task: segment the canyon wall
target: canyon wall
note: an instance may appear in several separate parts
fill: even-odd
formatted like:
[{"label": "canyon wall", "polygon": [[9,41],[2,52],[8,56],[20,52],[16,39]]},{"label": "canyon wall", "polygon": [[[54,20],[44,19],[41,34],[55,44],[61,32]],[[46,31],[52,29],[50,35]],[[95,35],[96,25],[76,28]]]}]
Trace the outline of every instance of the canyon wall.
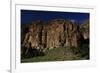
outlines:
[{"label": "canyon wall", "polygon": [[78,47],[80,45],[82,37],[81,39],[82,35],[84,39],[85,37],[86,39],[89,38],[89,32],[88,30],[90,29],[86,28],[87,30],[87,32],[85,32],[82,30],[82,32],[79,30],[83,29],[83,27],[82,25],[80,29],[80,26],[75,24],[76,23],[69,21],[71,20],[59,19],[53,19],[53,20],[46,22],[40,21],[40,20],[32,22],[32,23],[26,25],[22,24],[24,25],[21,25],[21,45],[27,48],[31,48],[30,47],[33,49],[36,48],[34,49],[46,48],[51,49],[61,47],[67,47],[65,46],[74,47]]}]

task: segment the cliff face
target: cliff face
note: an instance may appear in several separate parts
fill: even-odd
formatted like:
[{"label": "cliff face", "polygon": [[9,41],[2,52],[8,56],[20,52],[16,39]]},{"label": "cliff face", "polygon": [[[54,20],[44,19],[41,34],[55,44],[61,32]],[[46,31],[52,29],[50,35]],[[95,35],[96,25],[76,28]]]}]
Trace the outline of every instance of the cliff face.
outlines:
[{"label": "cliff face", "polygon": [[81,26],[80,27],[81,34],[83,35],[84,39],[89,39],[89,20],[85,20]]},{"label": "cliff face", "polygon": [[[81,34],[78,26],[71,22],[72,21],[61,19],[56,19],[46,22],[38,21],[30,23],[32,24],[25,26],[27,25],[22,25],[21,28],[21,45],[27,48],[31,47],[32,48],[38,49],[43,48],[49,48],[47,49],[57,48],[62,46],[63,47],[67,46],[72,47],[72,46],[74,47],[78,47],[81,41],[80,42],[81,38]],[[90,34],[86,32],[87,33],[83,32],[83,37],[86,33],[86,37],[83,38],[87,38],[87,34]],[[83,28],[83,26],[80,27]]]}]

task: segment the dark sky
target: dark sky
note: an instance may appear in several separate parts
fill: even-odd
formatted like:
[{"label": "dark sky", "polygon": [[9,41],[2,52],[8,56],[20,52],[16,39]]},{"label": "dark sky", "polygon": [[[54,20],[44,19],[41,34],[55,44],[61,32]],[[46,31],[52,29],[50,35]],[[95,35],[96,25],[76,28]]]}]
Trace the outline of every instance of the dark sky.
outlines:
[{"label": "dark sky", "polygon": [[85,13],[79,12],[81,13],[77,12],[79,13],[73,12],[60,12],[46,11],[41,11],[27,10],[21,10],[21,24],[31,23],[33,21],[39,20],[48,21],[54,19],[69,19],[75,21],[77,23],[82,23],[84,20],[89,19],[89,13]]}]

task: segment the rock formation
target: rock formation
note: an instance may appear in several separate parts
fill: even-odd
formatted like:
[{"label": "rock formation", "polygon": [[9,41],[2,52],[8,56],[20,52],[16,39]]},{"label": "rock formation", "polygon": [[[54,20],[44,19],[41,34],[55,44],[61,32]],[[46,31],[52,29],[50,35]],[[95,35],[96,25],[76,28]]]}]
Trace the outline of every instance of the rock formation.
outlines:
[{"label": "rock formation", "polygon": [[[30,24],[24,25],[24,23],[21,27],[21,45],[24,47],[29,48],[31,46],[32,49],[48,48],[49,49],[57,48],[62,46],[62,47],[66,46],[65,47],[67,46],[72,47],[70,46],[77,47],[78,47],[81,41],[80,42],[81,37],[80,34],[81,34],[79,29],[78,26],[79,25],[75,25],[77,24],[71,22],[70,20],[60,19],[53,19],[53,20],[46,22],[39,21],[35,21]],[[82,30],[82,36],[83,34],[84,38],[89,38],[89,32],[83,32]],[[82,25],[81,28],[82,29],[84,28],[82,27],[86,27]]]},{"label": "rock formation", "polygon": [[85,39],[89,39],[89,20],[85,20],[81,26],[80,25],[80,30],[84,38]]}]

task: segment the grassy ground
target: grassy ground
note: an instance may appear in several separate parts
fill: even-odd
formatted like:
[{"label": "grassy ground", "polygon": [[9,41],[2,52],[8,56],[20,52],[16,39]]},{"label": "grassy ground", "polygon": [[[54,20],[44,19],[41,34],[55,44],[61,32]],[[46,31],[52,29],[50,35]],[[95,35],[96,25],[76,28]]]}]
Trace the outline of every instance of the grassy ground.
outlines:
[{"label": "grassy ground", "polygon": [[79,50],[79,48],[72,48],[74,47],[70,48],[68,47],[65,47],[61,48],[56,48],[46,51],[45,55],[43,56],[38,56],[30,58],[25,58],[21,59],[21,62],[24,63],[33,62],[37,62],[50,61],[64,61],[71,60],[69,61],[74,60],[82,60],[89,59],[89,53],[85,53],[87,52],[83,50]]}]

